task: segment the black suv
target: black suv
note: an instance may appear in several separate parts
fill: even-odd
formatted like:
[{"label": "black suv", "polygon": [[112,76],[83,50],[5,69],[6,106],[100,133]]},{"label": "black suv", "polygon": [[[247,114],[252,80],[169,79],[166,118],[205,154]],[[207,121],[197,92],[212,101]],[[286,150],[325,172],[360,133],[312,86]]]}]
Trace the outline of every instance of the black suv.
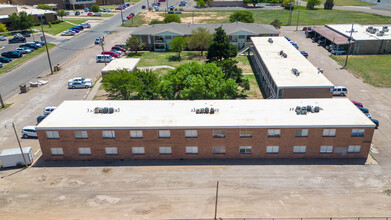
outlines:
[{"label": "black suv", "polygon": [[22,37],[14,37],[10,39],[9,38],[9,43],[25,43],[26,42],[26,38]]}]

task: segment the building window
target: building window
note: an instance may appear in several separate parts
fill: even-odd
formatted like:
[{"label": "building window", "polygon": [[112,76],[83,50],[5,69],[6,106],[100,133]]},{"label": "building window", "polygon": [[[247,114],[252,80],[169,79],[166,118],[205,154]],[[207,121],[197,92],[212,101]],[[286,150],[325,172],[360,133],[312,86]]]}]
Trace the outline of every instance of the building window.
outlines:
[{"label": "building window", "polygon": [[251,154],[252,152],[252,147],[250,146],[240,146],[239,149],[239,153],[242,154]]},{"label": "building window", "polygon": [[170,138],[170,130],[159,130],[158,133],[158,137],[161,138]]},{"label": "building window", "polygon": [[213,147],[213,153],[216,154],[225,154],[225,146],[217,146]]},{"label": "building window", "polygon": [[245,35],[239,35],[239,39],[245,39]]},{"label": "building window", "polygon": [[365,129],[352,129],[352,133],[351,136],[354,137],[363,137],[364,135]]},{"label": "building window", "polygon": [[143,138],[143,134],[142,130],[133,130],[131,131],[130,132],[130,137],[133,138]]},{"label": "building window", "polygon": [[187,146],[186,149],[186,154],[198,154],[198,147],[196,146]]},{"label": "building window", "polygon": [[171,154],[172,152],[171,147],[159,147],[159,153],[162,154]]},{"label": "building window", "polygon": [[63,148],[50,148],[51,152],[51,155],[55,156],[64,155],[63,150]]},{"label": "building window", "polygon": [[224,138],[226,134],[225,130],[213,130],[213,137],[218,138]]},{"label": "building window", "polygon": [[268,132],[268,137],[280,137],[280,129],[269,129]]},{"label": "building window", "polygon": [[251,129],[241,129],[240,132],[240,137],[252,137],[253,135],[253,130]]},{"label": "building window", "polygon": [[132,153],[136,155],[140,155],[145,154],[145,150],[144,147],[132,147]]},{"label": "building window", "polygon": [[172,36],[165,36],[165,39],[172,39]]},{"label": "building window", "polygon": [[46,135],[48,139],[57,139],[61,138],[59,136],[59,132],[57,131],[46,131]]},{"label": "building window", "polygon": [[105,147],[105,151],[106,155],[117,155],[118,153],[117,147]]},{"label": "building window", "polygon": [[335,137],[336,135],[336,129],[323,129],[323,136],[326,137]]},{"label": "building window", "polygon": [[333,153],[333,146],[321,146],[320,149],[320,153]]},{"label": "building window", "polygon": [[305,153],[306,151],[306,146],[294,146],[293,151],[293,153]]},{"label": "building window", "polygon": [[198,133],[197,130],[185,130],[185,137],[188,138],[196,138],[198,137]]},{"label": "building window", "polygon": [[275,154],[279,153],[279,146],[267,146],[266,152],[269,154]]},{"label": "building window", "polygon": [[308,137],[308,129],[297,129],[296,132],[296,137]]},{"label": "building window", "polygon": [[115,131],[111,130],[112,131],[102,131],[102,134],[103,138],[108,139],[114,139],[115,137]]},{"label": "building window", "polygon": [[348,148],[348,153],[360,153],[361,147],[362,146],[356,145],[350,145]]},{"label": "building window", "polygon": [[80,155],[91,155],[91,149],[89,148],[78,148],[79,154]]},{"label": "building window", "polygon": [[75,131],[74,134],[76,139],[86,139],[88,138],[88,134],[87,131]]}]

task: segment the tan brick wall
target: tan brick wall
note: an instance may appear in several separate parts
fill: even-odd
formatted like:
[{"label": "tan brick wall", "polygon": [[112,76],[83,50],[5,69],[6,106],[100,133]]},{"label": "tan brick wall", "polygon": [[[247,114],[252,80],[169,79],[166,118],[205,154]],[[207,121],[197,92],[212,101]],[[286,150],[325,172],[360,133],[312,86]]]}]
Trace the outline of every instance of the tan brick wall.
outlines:
[{"label": "tan brick wall", "polygon": [[41,4],[57,4],[58,8],[59,9],[60,9],[64,8],[63,1],[64,0],[0,0],[0,3],[8,4],[9,3],[17,5],[32,5],[30,6]]},{"label": "tan brick wall", "polygon": [[284,98],[327,98],[331,98],[334,96],[333,95],[329,88],[294,88],[290,89],[284,89]]},{"label": "tan brick wall", "polygon": [[[37,130],[44,160],[78,160],[101,159],[154,159],[211,158],[366,158],[368,154],[374,130],[374,128],[366,128],[364,137],[351,137],[352,128],[337,128],[336,137],[323,137],[323,128],[310,128],[308,137],[295,137],[296,128],[285,128],[281,129],[281,137],[267,137],[267,133],[268,129],[264,128],[253,129],[253,138],[239,138],[240,129],[226,129],[226,138],[212,138],[213,129],[198,129],[198,138],[186,138],[184,135],[185,131],[181,129],[170,129],[171,133],[171,138],[158,138],[158,130],[153,129],[147,130],[143,130],[143,139],[130,139],[129,130],[123,130],[119,129],[115,130],[116,139],[102,139],[102,130],[88,130],[88,139],[74,139],[74,130],[60,130],[60,139],[47,139],[45,131]],[[361,145],[361,153],[347,153],[345,156],[339,153],[325,154],[320,153],[320,145],[332,145],[334,148],[339,147],[346,147],[346,152],[349,145]],[[78,147],[90,147],[92,152],[91,156],[79,156],[78,151]],[[52,156],[50,152],[51,147],[62,147],[64,152],[64,156]],[[159,155],[159,147],[172,146],[172,155]],[[198,146],[198,154],[185,154],[185,146]],[[226,154],[213,154],[213,146],[226,146]],[[239,146],[252,146],[252,154],[239,154]],[[279,154],[266,154],[266,146],[279,146]],[[104,147],[118,147],[118,155],[106,155]],[[306,153],[302,154],[293,154],[293,148],[295,146],[307,146]],[[144,147],[145,151],[145,155],[133,155],[131,147]]]}]

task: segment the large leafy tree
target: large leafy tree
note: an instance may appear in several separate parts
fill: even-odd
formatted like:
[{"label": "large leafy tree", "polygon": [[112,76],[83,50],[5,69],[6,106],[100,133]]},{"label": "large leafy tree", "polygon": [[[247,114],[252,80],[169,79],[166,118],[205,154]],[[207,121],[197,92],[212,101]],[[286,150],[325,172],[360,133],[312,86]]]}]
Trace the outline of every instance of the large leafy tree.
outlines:
[{"label": "large leafy tree", "polygon": [[307,0],[307,4],[306,6],[307,8],[312,10],[313,9],[314,9],[316,5],[320,5],[321,3],[321,1],[319,0]]},{"label": "large leafy tree", "polygon": [[99,12],[100,10],[100,6],[95,4],[91,6],[91,11],[94,12]]},{"label": "large leafy tree", "polygon": [[67,15],[65,11],[66,10],[60,10],[56,12],[58,13],[57,14],[61,19],[62,21],[63,19],[63,17]]},{"label": "large leafy tree", "polygon": [[334,0],[326,0],[326,2],[324,4],[324,9],[327,10],[332,10],[332,9],[334,6]]},{"label": "large leafy tree", "polygon": [[254,22],[253,13],[251,11],[239,10],[240,11],[235,11],[229,18],[231,22],[235,22],[238,21],[245,23],[252,23]]},{"label": "large leafy tree", "polygon": [[250,89],[250,85],[248,79],[244,78],[242,73],[243,73],[242,69],[237,66],[238,60],[226,59],[224,60],[215,62],[217,66],[221,68],[223,73],[225,74],[225,79],[233,79],[237,84],[243,88],[243,90],[248,90]]},{"label": "large leafy tree", "polygon": [[228,99],[236,96],[238,92],[238,86],[233,79],[226,79],[224,74],[221,69],[214,63],[209,63],[199,64],[195,62],[192,62],[181,65],[175,69],[170,71],[168,74],[164,75],[160,87],[160,93],[163,99],[169,99],[193,100],[198,99]]},{"label": "large leafy tree", "polygon": [[201,56],[203,56],[203,51],[204,51],[208,49],[208,45],[210,41],[212,38],[212,34],[205,28],[200,27],[195,30],[192,30],[192,34],[191,35],[188,39],[188,45],[189,49],[194,50],[200,50],[201,52]]},{"label": "large leafy tree", "polygon": [[167,14],[166,16],[165,14],[165,18],[164,16],[163,22],[167,24],[168,23],[174,22],[179,23],[181,23],[181,20],[179,16],[175,14]]},{"label": "large leafy tree", "polygon": [[9,15],[9,19],[11,20],[11,27],[16,30],[20,29],[21,30],[25,30],[31,28],[33,24],[33,18],[31,14],[29,16],[26,12],[22,11],[17,14],[18,13],[13,13]]},{"label": "large leafy tree", "polygon": [[105,91],[109,92],[109,97],[113,99],[128,100],[151,100],[159,98],[158,90],[160,81],[160,78],[150,70],[148,70],[140,71],[142,70],[130,71],[122,69],[116,71],[112,71],[104,77],[103,84]]},{"label": "large leafy tree", "polygon": [[4,24],[0,24],[0,32],[7,32],[8,31],[5,25]]},{"label": "large leafy tree", "polygon": [[43,4],[39,4],[38,3],[37,8],[45,10],[53,10],[52,7],[48,6],[50,5]]},{"label": "large leafy tree", "polygon": [[145,45],[138,36],[131,36],[133,37],[128,38],[126,42],[126,48],[130,50],[131,51],[135,51],[136,55],[138,52],[138,51],[143,49]]},{"label": "large leafy tree", "polygon": [[176,37],[169,43],[170,45],[170,50],[178,53],[178,57],[180,60],[181,56],[180,58],[180,53],[185,49],[186,45],[186,40],[184,38],[180,36],[181,37]]},{"label": "large leafy tree", "polygon": [[282,24],[280,20],[279,19],[275,19],[275,20],[271,22],[271,26],[272,24],[276,29],[280,29]]},{"label": "large leafy tree", "polygon": [[213,39],[208,49],[207,58],[209,63],[210,62],[218,60],[220,61],[224,59],[235,57],[237,54],[237,48],[229,42],[229,40],[224,30],[220,27],[218,29],[217,27],[215,34],[213,35]]}]

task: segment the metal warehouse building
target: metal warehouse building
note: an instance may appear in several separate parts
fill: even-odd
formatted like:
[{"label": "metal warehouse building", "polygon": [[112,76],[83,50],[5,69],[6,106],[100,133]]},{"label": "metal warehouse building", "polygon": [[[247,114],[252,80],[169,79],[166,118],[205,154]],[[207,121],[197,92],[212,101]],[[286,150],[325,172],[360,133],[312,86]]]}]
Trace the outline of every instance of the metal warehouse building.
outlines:
[{"label": "metal warehouse building", "polygon": [[250,37],[254,45],[252,49],[253,55],[251,58],[257,74],[259,78],[267,98],[331,98],[334,85],[311,63],[294,47],[283,37]]},{"label": "metal warehouse building", "polygon": [[375,126],[349,99],[270,99],[268,100],[207,100],[185,101],[65,101],[36,127],[44,160],[138,159],[235,158],[366,158],[370,148]]}]

